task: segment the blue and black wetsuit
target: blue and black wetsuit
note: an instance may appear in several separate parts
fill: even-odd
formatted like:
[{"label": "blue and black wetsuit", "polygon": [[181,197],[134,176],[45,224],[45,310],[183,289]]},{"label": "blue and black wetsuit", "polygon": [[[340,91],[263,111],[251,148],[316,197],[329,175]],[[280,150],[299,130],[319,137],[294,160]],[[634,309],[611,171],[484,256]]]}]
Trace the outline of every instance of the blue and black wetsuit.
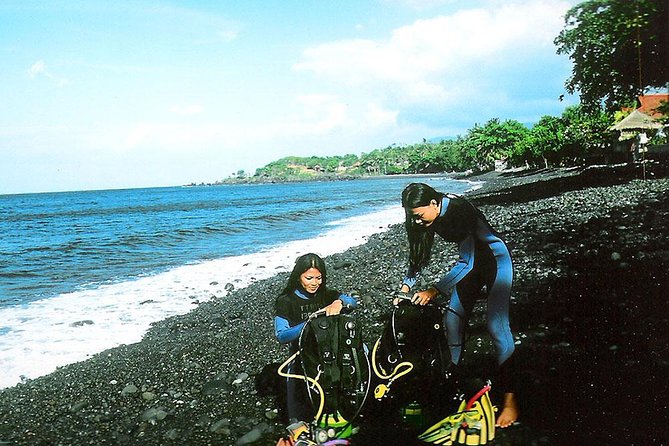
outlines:
[{"label": "blue and black wetsuit", "polygon": [[[455,266],[433,286],[444,296],[450,296],[450,306],[454,311],[446,312],[444,324],[446,326],[452,362],[457,365],[461,358],[467,319],[481,290],[485,285],[487,292],[487,327],[495,345],[497,361],[500,366],[500,384],[507,391],[512,391],[513,383],[508,368],[515,346],[509,322],[510,293],[513,276],[512,260],[508,248],[480,211],[465,199],[454,195],[447,195],[442,198],[440,213],[428,230],[434,231],[446,241],[458,243],[459,258]],[[410,268],[403,282],[411,288],[415,283],[417,272]]]},{"label": "blue and black wetsuit", "polygon": [[[290,354],[294,354],[298,347],[298,338],[310,314],[329,305],[337,299],[341,300],[344,306],[356,308],[358,303],[353,297],[330,290],[314,294],[310,294],[300,287],[292,293],[279,295],[275,303],[275,315],[274,324],[276,337],[280,343],[289,345]],[[309,421],[311,416],[303,383],[295,379],[287,379],[287,409],[289,419]],[[301,373],[298,360],[289,365],[288,373]]]}]

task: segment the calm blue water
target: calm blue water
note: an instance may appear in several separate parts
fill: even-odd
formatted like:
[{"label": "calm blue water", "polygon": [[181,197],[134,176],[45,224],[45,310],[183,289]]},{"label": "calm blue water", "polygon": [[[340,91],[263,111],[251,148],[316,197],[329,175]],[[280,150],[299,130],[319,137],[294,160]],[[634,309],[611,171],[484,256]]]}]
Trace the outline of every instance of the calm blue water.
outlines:
[{"label": "calm blue water", "polygon": [[[389,178],[331,182],[249,185],[229,185],[187,188],[182,187],[12,195],[0,195],[0,307],[19,305],[69,292],[159,273],[174,267],[219,258],[251,253],[290,241],[310,238],[324,231],[328,223],[398,204],[401,190],[412,178]],[[443,191],[461,192],[469,188],[469,184],[441,178],[420,178]]]}]

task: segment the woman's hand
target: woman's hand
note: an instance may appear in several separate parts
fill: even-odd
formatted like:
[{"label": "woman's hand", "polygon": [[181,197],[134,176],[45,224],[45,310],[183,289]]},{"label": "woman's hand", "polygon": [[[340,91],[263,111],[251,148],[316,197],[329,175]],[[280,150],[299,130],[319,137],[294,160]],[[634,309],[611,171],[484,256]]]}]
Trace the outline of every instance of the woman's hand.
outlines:
[{"label": "woman's hand", "polygon": [[[404,294],[408,294],[410,291],[410,287],[406,284],[402,284],[400,288],[400,293]],[[399,306],[400,299],[399,297],[395,297],[393,300],[393,305],[397,306],[398,304]]]},{"label": "woman's hand", "polygon": [[429,289],[415,293],[412,298],[412,303],[419,305],[426,305],[440,293],[435,287],[430,287]]},{"label": "woman's hand", "polygon": [[325,307],[327,317],[328,316],[332,316],[340,314],[341,311],[343,307],[343,302],[339,299],[335,299],[332,303]]}]

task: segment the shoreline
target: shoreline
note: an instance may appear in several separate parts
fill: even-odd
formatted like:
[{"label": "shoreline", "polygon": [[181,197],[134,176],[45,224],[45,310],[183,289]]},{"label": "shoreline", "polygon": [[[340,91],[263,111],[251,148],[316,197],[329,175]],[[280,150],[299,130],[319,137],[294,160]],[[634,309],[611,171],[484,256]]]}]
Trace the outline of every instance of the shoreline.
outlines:
[{"label": "shoreline", "polygon": [[[467,194],[483,211],[509,244],[516,263],[512,318],[524,386],[519,395],[522,408],[520,425],[499,432],[495,444],[571,444],[585,439],[610,444],[661,440],[663,432],[662,408],[667,395],[662,381],[668,372],[666,336],[668,244],[669,186],[665,169],[653,168],[653,179],[640,180],[639,170],[632,167],[485,174],[466,178],[487,181],[482,188]],[[252,378],[267,363],[285,359],[285,353],[274,339],[272,329],[272,301],[289,273],[282,272],[218,299],[203,303],[187,314],[154,323],[142,341],[104,351],[87,360],[59,368],[54,373],[0,391],[0,444],[191,444],[275,444],[284,427],[277,419],[272,398],[256,394]],[[363,305],[358,313],[365,326],[365,338],[369,343],[380,330],[383,316],[389,309],[387,301],[404,273],[406,250],[401,224],[394,224],[386,231],[369,237],[365,244],[326,257],[330,287],[359,295]],[[438,276],[455,252],[446,245],[442,254],[436,256],[423,277]],[[473,340],[481,336],[484,353],[489,350],[479,304],[471,321]],[[472,368],[480,367],[477,354],[468,355]],[[647,401],[638,402],[639,396],[651,394]],[[642,428],[630,420],[644,420]],[[253,443],[239,440],[257,436]]]},{"label": "shoreline", "polygon": [[[323,226],[322,232],[304,240],[290,240],[252,252],[177,266],[161,272],[88,289],[63,293],[32,304],[0,308],[0,318],[9,334],[0,339],[0,389],[10,387],[27,379],[35,379],[68,364],[84,360],[93,355],[123,343],[129,344],[141,341],[150,324],[175,315],[187,313],[196,305],[215,299],[224,299],[230,290],[245,288],[256,281],[269,278],[279,272],[289,270],[291,261],[300,255],[304,244],[318,245],[320,253],[324,256],[363,244],[370,235],[383,230],[374,220],[396,219],[395,204],[387,209],[377,208],[374,213],[337,220]],[[51,333],[45,333],[44,326],[55,327]]]},{"label": "shoreline", "polygon": [[366,180],[375,180],[392,178],[415,177],[419,178],[440,177],[453,179],[466,174],[459,172],[438,172],[434,173],[396,174],[353,175],[321,174],[306,178],[299,177],[291,178],[247,177],[241,178],[229,178],[211,183],[188,183],[179,187],[208,187],[226,185],[267,184],[280,184],[291,183],[314,182],[332,182],[343,181]]},{"label": "shoreline", "polygon": [[[378,221],[401,222],[402,212],[392,192],[400,184],[423,179],[375,177],[374,181],[335,186],[340,191],[379,190],[386,200],[372,207],[359,205],[357,212],[345,210],[345,214],[363,213],[360,215],[341,215],[339,219],[330,211],[325,217],[332,220],[310,228],[314,234],[296,230],[296,221],[291,217],[284,226],[287,240],[280,241],[281,235],[272,236],[276,244],[262,246],[251,234],[247,238],[249,245],[245,253],[231,254],[217,258],[171,266],[156,265],[157,271],[144,270],[140,278],[130,274],[137,269],[130,263],[124,269],[127,276],[96,286],[76,286],[55,292],[31,303],[24,303],[19,295],[12,296],[11,291],[6,300],[16,304],[0,307],[0,333],[6,332],[0,338],[0,389],[50,373],[57,367],[84,360],[99,352],[119,345],[139,342],[151,323],[174,315],[186,313],[199,303],[225,297],[229,289],[243,288],[257,280],[267,278],[288,267],[307,245],[318,246],[318,253],[323,256],[362,244],[369,235],[380,231]],[[451,190],[461,192],[471,187],[471,183],[434,176],[430,181],[436,182]],[[264,188],[255,195],[272,195],[273,186],[283,191],[303,188],[299,185],[289,186],[276,185]],[[37,294],[26,283],[17,285],[29,299]],[[312,184],[308,189],[329,190],[334,183],[320,185]],[[44,261],[45,271],[50,269],[48,261]],[[18,258],[15,266],[20,267],[22,261]],[[65,281],[56,285],[67,286]],[[51,327],[47,332],[42,327]]]}]

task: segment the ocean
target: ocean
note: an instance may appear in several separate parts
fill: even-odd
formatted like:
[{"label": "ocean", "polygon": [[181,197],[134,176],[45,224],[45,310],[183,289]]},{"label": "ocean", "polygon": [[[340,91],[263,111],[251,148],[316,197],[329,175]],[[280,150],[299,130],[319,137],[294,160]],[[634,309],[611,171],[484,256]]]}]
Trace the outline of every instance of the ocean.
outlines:
[{"label": "ocean", "polygon": [[388,226],[404,220],[399,198],[402,188],[411,181],[424,181],[445,192],[461,193],[477,185],[440,176],[415,178],[403,176],[328,182],[202,186],[7,195],[0,196],[0,389],[50,373],[57,367],[82,360],[111,347],[140,341],[152,322],[190,311],[197,303],[225,297],[231,288],[238,289],[291,268],[296,257],[310,251],[326,256],[364,243],[369,235],[387,230]]}]

